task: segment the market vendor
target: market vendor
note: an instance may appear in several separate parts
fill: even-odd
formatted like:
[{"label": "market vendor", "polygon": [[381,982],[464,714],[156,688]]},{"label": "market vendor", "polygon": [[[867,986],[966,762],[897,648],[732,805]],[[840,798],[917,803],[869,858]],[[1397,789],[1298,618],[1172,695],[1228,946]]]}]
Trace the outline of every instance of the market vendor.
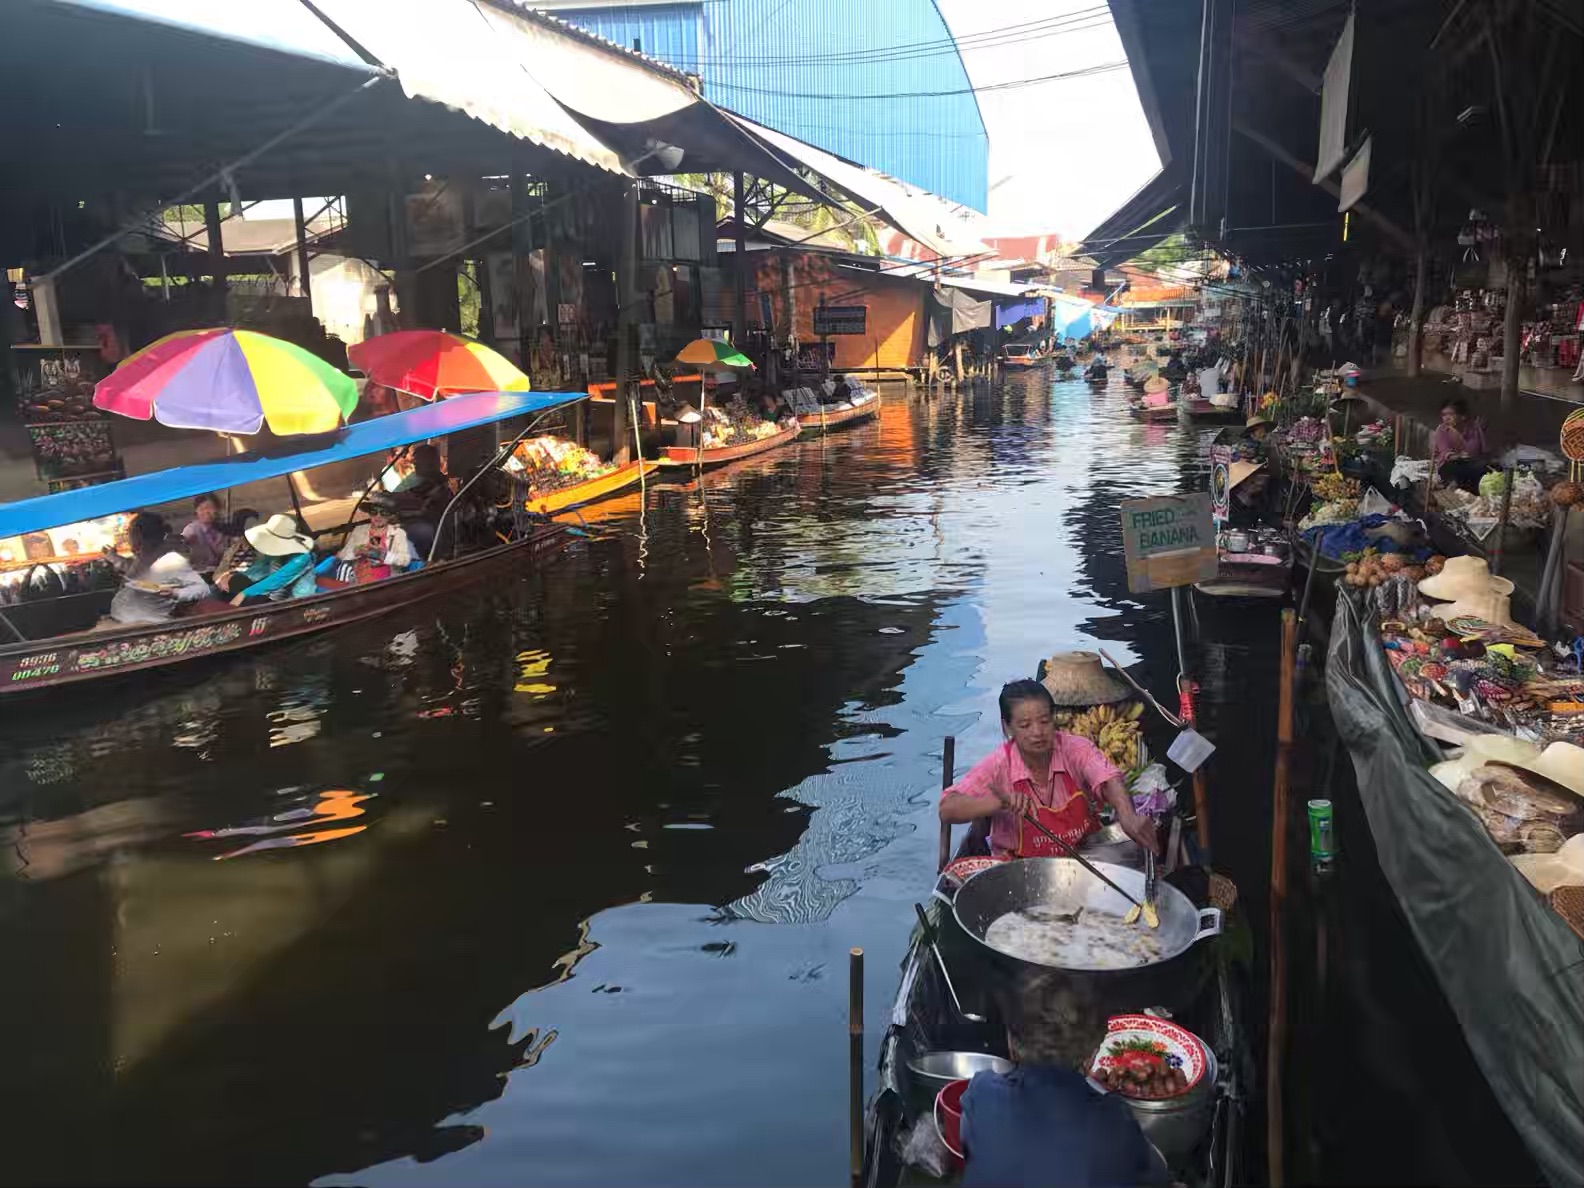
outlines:
[{"label": "market vendor", "polygon": [[1167,1184],[1167,1167],[1144,1134],[1128,1102],[1097,1087],[1084,1070],[1106,1033],[1106,1020],[1091,996],[1063,970],[1007,981],[997,995],[1015,1068],[1005,1073],[985,1071],[974,1077],[963,1095],[961,1134],[966,1158],[961,1182],[967,1188],[1036,1188],[1048,1185],[1117,1187]]},{"label": "market vendor", "polygon": [[1111,805],[1124,832],[1143,848],[1159,849],[1154,820],[1137,813],[1117,767],[1086,739],[1057,730],[1054,720],[1056,702],[1046,685],[1027,679],[1005,684],[998,698],[1005,741],[942,793],[938,817],[947,824],[969,823],[984,818],[990,819],[989,844],[996,857],[1064,857],[1067,852],[1023,818],[1031,814],[1050,831],[1075,847],[1100,826],[1095,810],[1101,799]]},{"label": "market vendor", "polygon": [[1274,427],[1274,422],[1268,417],[1260,413],[1256,413],[1248,418],[1245,425],[1243,436],[1256,444],[1261,444],[1269,437]]},{"label": "market vendor", "polygon": [[1264,463],[1237,460],[1229,465],[1228,526],[1245,529],[1263,526],[1279,526],[1282,520],[1280,496]]},{"label": "market vendor", "polygon": [[1470,416],[1467,404],[1463,399],[1454,397],[1443,402],[1440,411],[1441,420],[1432,437],[1432,459],[1437,472],[1445,483],[1478,493],[1480,478],[1489,471],[1489,451],[1482,422]]}]

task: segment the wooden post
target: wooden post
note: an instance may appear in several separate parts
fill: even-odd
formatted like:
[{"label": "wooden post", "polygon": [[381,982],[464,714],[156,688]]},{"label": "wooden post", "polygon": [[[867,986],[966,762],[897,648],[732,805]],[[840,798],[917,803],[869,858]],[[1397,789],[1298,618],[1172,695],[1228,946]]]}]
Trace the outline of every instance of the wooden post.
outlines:
[{"label": "wooden post", "polygon": [[[943,753],[942,791],[950,787],[954,780],[955,736],[946,736],[944,740]],[[942,871],[950,861],[951,849],[951,825],[943,820],[940,825],[937,872]]]},{"label": "wooden post", "polygon": [[745,183],[743,174],[740,170],[733,173],[734,229],[734,344],[739,352],[743,351],[746,341],[746,234]]},{"label": "wooden post", "polygon": [[1513,418],[1518,392],[1520,360],[1522,312],[1525,281],[1523,273],[1526,266],[1524,255],[1508,239],[1509,249],[1506,256],[1507,298],[1503,328],[1503,365],[1500,398],[1500,407],[1502,446],[1511,445]]},{"label": "wooden post", "polygon": [[849,984],[849,1090],[850,1164],[851,1182],[855,1187],[862,1182],[864,1161],[863,1090],[863,978],[864,954],[862,948],[850,949]]},{"label": "wooden post", "polygon": [[207,232],[209,262],[214,290],[223,293],[227,286],[227,270],[223,247],[223,236],[218,199],[210,198],[204,202],[204,212]]},{"label": "wooden post", "polygon": [[296,251],[301,295],[305,300],[308,313],[312,317],[313,309],[311,287],[310,256],[308,248],[307,229],[302,198],[296,195],[293,199],[293,209],[296,239]]},{"label": "wooden post", "polygon": [[1502,567],[1506,532],[1510,516],[1510,508],[1515,472],[1514,468],[1508,467],[1504,472],[1504,487],[1499,518],[1497,523],[1494,547],[1490,553],[1489,573],[1493,576],[1498,576]]},{"label": "wooden post", "polygon": [[1289,607],[1282,614],[1278,724],[1278,743],[1272,805],[1272,839],[1269,912],[1270,976],[1266,1090],[1267,1108],[1267,1181],[1271,1188],[1282,1188],[1284,1183],[1282,1071],[1286,1037],[1286,978],[1283,934],[1287,880],[1289,773],[1290,753],[1294,732],[1295,671],[1297,630],[1295,612]]},{"label": "wooden post", "polygon": [[624,188],[621,209],[620,259],[618,268],[619,296],[617,359],[617,387],[612,407],[611,460],[618,465],[624,465],[631,459],[627,436],[627,406],[637,398],[633,343],[637,299],[636,284],[638,243],[639,183],[632,179]]},{"label": "wooden post", "polygon": [[[526,175],[514,155],[510,173],[509,188],[511,208],[511,242],[517,323],[518,364],[523,372],[530,375],[534,338],[537,332],[534,316],[536,305],[535,280],[532,267],[533,233],[533,220]],[[580,416],[583,405],[579,403],[574,416]],[[554,310],[549,310],[550,320],[554,321]]]}]

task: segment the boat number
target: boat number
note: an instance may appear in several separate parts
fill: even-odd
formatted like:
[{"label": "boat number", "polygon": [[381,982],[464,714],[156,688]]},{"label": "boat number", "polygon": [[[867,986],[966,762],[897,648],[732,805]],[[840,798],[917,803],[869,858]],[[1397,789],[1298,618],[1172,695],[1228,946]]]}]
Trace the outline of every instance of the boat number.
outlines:
[{"label": "boat number", "polygon": [[19,661],[10,678],[13,683],[53,675],[60,672],[59,653],[47,653],[26,657]]},{"label": "boat number", "polygon": [[263,633],[267,628],[269,620],[265,617],[258,617],[253,620],[249,628],[249,637],[257,636]]}]

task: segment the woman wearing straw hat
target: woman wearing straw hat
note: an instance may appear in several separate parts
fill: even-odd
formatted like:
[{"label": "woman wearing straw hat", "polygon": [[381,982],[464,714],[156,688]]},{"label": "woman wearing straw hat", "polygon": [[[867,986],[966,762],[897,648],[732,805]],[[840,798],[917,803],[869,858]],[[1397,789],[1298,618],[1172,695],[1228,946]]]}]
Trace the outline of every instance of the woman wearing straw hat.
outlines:
[{"label": "woman wearing straw hat", "polygon": [[1237,461],[1230,464],[1228,474],[1229,489],[1228,524],[1237,528],[1250,528],[1271,523],[1275,519],[1269,474],[1263,462]]},{"label": "woman wearing straw hat", "polygon": [[1269,436],[1276,423],[1262,413],[1256,413],[1248,418],[1245,425],[1243,436],[1256,444],[1262,444]]},{"label": "woman wearing straw hat", "polygon": [[1029,817],[1075,848],[1100,825],[1095,810],[1100,799],[1111,805],[1126,835],[1151,852],[1159,850],[1154,820],[1136,811],[1118,769],[1089,740],[1057,730],[1054,721],[1055,706],[1109,704],[1129,697],[1129,689],[1107,676],[1093,653],[1066,653],[1048,660],[1045,681],[1019,680],[1003,686],[998,700],[1005,741],[941,794],[939,818],[948,825],[990,819],[989,844],[995,857],[1066,857],[1066,850],[1028,822]]},{"label": "woman wearing straw hat", "polygon": [[293,516],[279,513],[262,523],[248,528],[244,535],[258,556],[244,569],[231,571],[217,576],[215,586],[231,597],[232,605],[241,606],[245,602],[266,599],[280,600],[310,596],[318,591],[313,570],[312,539],[300,532]]}]

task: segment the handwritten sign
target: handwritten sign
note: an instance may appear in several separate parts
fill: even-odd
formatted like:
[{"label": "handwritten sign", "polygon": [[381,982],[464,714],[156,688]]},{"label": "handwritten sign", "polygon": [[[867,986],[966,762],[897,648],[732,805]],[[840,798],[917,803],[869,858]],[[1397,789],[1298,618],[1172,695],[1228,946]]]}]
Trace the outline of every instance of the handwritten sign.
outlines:
[{"label": "handwritten sign", "polygon": [[1211,502],[1208,492],[1125,501],[1120,505],[1129,591],[1140,593],[1214,579],[1217,573],[1216,538],[1211,516]]}]

